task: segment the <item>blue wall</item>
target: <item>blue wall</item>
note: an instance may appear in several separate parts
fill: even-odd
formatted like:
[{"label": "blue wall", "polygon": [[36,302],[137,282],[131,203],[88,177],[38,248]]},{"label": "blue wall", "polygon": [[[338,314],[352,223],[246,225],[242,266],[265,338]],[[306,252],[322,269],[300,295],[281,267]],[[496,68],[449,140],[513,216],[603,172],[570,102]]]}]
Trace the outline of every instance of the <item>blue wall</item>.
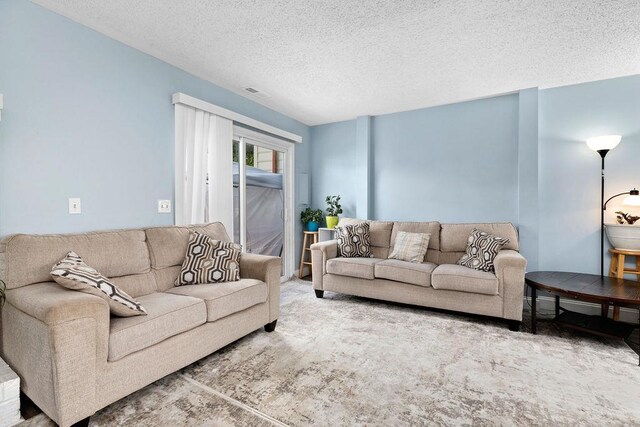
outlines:
[{"label": "blue wall", "polygon": [[[623,136],[620,144],[606,156],[606,179],[605,198],[640,186],[640,76],[627,77],[545,90],[539,92],[540,136],[539,151],[540,266],[545,269],[553,269],[594,273],[599,273],[600,223],[600,156],[586,146],[585,138],[607,134],[619,134]],[[615,211],[621,209],[639,215],[639,208],[622,207],[623,196],[611,202],[608,206],[605,222],[615,222]],[[605,263],[605,271],[609,265],[608,259]]]},{"label": "blue wall", "polygon": [[376,219],[417,221],[436,220],[443,222],[473,221],[517,221],[518,95],[511,95],[481,100],[374,117],[372,129],[373,149],[373,214]]},{"label": "blue wall", "polygon": [[[173,199],[174,110],[170,96],[176,92],[183,92],[302,136],[305,143],[296,145],[296,171],[309,174],[310,132],[306,125],[198,78],[170,65],[24,0],[2,0],[0,4],[0,93],[4,94],[5,106],[0,124],[0,235],[22,232],[34,233],[71,232],[86,230],[171,224],[173,215],[157,214],[157,199]],[[68,215],[68,197],[82,197],[82,215]]]},{"label": "blue wall", "polygon": [[[600,157],[586,146],[587,137],[613,133],[623,135],[622,143],[607,156],[607,197],[640,186],[640,75],[544,90],[525,89],[516,94],[451,105],[371,117],[372,163],[370,193],[373,208],[368,217],[374,219],[403,220],[438,220],[442,222],[511,221],[520,227],[521,252],[529,259],[529,270],[546,269],[599,273],[599,221]],[[312,127],[313,179],[313,202],[320,207],[325,194],[343,193],[346,206],[358,199],[354,193],[360,143],[355,136],[358,121],[354,121]],[[640,216],[640,208],[622,207],[621,197],[610,203],[606,222],[615,222],[614,212],[620,208]],[[345,216],[356,215],[357,206],[345,211]]]},{"label": "blue wall", "polygon": [[[472,216],[478,221],[518,221],[518,95],[510,95],[469,102],[372,117],[370,121],[371,156],[370,205],[369,218],[396,220],[439,220],[444,222],[465,221]],[[359,180],[357,172],[361,162],[368,161],[357,153],[365,144],[357,142],[358,123],[367,122],[360,119],[311,127],[312,153],[312,190],[314,207],[324,208],[324,197],[329,194],[342,194],[346,216],[356,216],[358,211],[367,211],[357,206]]]},{"label": "blue wall", "polygon": [[311,180],[312,208],[326,210],[325,196],[340,194],[342,197],[343,215],[349,217],[356,216],[356,192],[357,186],[355,180],[356,154],[356,120],[352,120],[311,127]]}]

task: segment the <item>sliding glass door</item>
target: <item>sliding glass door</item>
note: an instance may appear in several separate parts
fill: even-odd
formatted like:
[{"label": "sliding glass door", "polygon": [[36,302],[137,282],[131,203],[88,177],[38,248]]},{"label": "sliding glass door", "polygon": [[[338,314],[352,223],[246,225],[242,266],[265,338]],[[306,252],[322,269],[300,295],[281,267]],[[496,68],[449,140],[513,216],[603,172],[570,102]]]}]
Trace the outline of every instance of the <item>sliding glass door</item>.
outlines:
[{"label": "sliding glass door", "polygon": [[283,263],[281,275],[285,280],[293,275],[293,222],[289,220],[289,212],[293,211],[292,179],[293,175],[292,144],[239,127],[234,129],[233,151],[233,194],[234,212],[233,227],[234,241],[242,245],[243,252],[282,257]]}]

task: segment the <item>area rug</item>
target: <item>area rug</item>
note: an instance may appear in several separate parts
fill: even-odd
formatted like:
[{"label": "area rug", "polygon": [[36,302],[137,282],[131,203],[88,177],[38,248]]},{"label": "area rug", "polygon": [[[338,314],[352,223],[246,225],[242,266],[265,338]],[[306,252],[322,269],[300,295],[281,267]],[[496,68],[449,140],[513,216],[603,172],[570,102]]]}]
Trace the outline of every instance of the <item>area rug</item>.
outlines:
[{"label": "area rug", "polygon": [[[547,322],[540,322],[538,335],[509,331],[505,323],[495,320],[370,300],[325,292],[325,299],[316,299],[308,282],[291,281],[283,285],[281,313],[275,333],[257,331],[206,358],[131,395],[97,413],[90,421],[93,426],[219,425],[224,426],[315,425],[320,426],[389,425],[493,425],[516,426],[543,425],[640,425],[640,371],[637,354],[621,341],[600,339],[561,330]],[[25,422],[24,426],[52,424],[45,415],[40,415]]]}]

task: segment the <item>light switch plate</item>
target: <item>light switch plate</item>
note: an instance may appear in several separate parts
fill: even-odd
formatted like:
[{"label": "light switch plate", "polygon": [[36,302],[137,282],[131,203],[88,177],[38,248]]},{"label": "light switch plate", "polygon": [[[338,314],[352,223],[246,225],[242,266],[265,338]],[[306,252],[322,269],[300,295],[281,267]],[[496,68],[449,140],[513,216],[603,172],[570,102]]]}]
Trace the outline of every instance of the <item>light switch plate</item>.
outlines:
[{"label": "light switch plate", "polygon": [[69,214],[81,214],[81,199],[79,198],[69,198]]},{"label": "light switch plate", "polygon": [[171,200],[158,200],[158,213],[171,213]]}]

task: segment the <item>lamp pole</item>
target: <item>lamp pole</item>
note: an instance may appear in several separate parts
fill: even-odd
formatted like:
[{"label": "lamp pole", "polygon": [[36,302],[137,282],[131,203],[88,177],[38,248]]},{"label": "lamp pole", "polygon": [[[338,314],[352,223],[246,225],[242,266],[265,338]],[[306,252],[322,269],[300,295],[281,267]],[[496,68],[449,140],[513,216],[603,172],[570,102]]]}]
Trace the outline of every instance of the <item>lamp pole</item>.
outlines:
[{"label": "lamp pole", "polygon": [[604,217],[606,208],[604,199],[605,189],[605,157],[609,150],[607,149],[597,150],[601,157],[601,220],[600,241],[601,245],[601,249],[600,253],[601,257],[601,266],[600,271],[601,277],[604,277]]}]

